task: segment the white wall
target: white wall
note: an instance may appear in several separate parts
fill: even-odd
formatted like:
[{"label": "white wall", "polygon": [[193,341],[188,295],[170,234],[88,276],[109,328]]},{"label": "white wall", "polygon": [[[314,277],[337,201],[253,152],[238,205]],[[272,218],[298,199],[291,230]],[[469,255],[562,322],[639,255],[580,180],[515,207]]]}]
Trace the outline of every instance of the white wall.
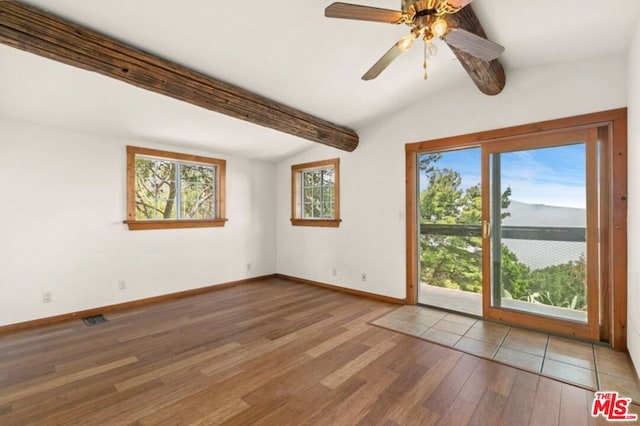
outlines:
[{"label": "white wall", "polygon": [[[150,231],[129,231],[121,222],[125,216],[125,145],[129,144],[184,151],[176,148],[96,136],[0,119],[0,193],[3,201],[0,215],[0,326],[59,314],[277,272],[398,298],[405,298],[405,183],[404,144],[414,142],[626,106],[627,58],[615,57],[535,68],[508,70],[507,88],[497,97],[487,97],[469,85],[444,93],[438,102],[431,98],[360,131],[360,147],[352,154],[321,146],[274,164],[227,157],[227,210],[230,220],[224,228]],[[342,225],[338,228],[291,227],[290,222],[290,164],[341,157]],[[640,318],[630,318],[630,344],[638,361]],[[634,45],[635,71],[628,75],[638,97],[638,36]],[[638,272],[630,270],[630,301],[638,299]],[[638,112],[632,117],[630,142],[638,138]],[[54,299],[49,305],[41,302],[42,292],[51,291]],[[630,219],[630,233],[640,234],[639,225]],[[640,179],[630,166],[630,187]],[[640,206],[631,196],[630,218]],[[119,280],[127,280],[128,290],[120,291],[116,286]],[[640,157],[640,153],[630,145],[630,159]],[[638,247],[630,247],[630,260],[638,253]],[[369,278],[364,283],[359,277],[364,271]],[[187,151],[192,153],[217,156],[213,153]],[[246,270],[247,261],[253,264],[251,272]]]},{"label": "white wall", "polygon": [[637,372],[640,376],[640,308],[640,266],[637,261],[640,255],[640,198],[637,193],[640,186],[640,170],[638,166],[640,162],[640,33],[640,22],[639,22],[629,51],[628,88],[628,199],[628,309],[627,335],[628,348]]},{"label": "white wall", "polygon": [[[275,188],[270,184],[275,176],[275,165],[264,162],[247,160],[159,145],[142,144],[134,140],[120,140],[0,119],[0,252],[0,326],[133,300],[273,273],[275,269]],[[126,148],[128,144],[227,158],[227,215],[229,220],[225,227],[175,230],[129,231],[122,221],[126,216]],[[52,292],[52,303],[43,304],[41,294],[46,291]],[[118,290],[118,280],[126,280],[127,290]],[[249,272],[246,266],[249,261],[253,266]]]},{"label": "white wall", "polygon": [[[278,194],[277,213],[277,271],[281,273],[398,298],[405,298],[405,143],[457,135],[626,106],[627,65],[625,57],[610,57],[595,60],[534,68],[507,70],[507,83],[503,92],[495,97],[488,97],[468,85],[457,90],[444,92],[438,101],[432,97],[393,116],[384,118],[380,123],[359,131],[360,145],[352,154],[324,147],[317,147],[279,163],[277,171]],[[338,229],[294,227],[290,225],[290,166],[297,163],[336,157],[341,157],[341,209],[343,222]],[[367,282],[362,282],[360,276],[363,271],[367,274]],[[338,276],[332,276],[333,267],[338,268]]]}]

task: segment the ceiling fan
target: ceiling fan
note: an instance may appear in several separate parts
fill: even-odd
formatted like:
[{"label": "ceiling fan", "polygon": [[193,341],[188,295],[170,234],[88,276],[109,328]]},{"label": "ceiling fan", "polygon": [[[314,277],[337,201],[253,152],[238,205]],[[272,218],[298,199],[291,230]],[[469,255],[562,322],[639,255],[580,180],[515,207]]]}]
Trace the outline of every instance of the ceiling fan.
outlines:
[{"label": "ceiling fan", "polygon": [[325,17],[359,20],[394,24],[405,24],[411,28],[410,33],[399,40],[362,76],[363,80],[373,80],[383,71],[401,54],[409,49],[415,40],[420,39],[424,40],[424,78],[427,79],[427,59],[436,53],[436,46],[431,42],[435,38],[441,38],[447,45],[487,62],[499,57],[504,50],[503,46],[461,28],[457,28],[450,23],[449,16],[457,12],[473,0],[401,0],[401,11],[337,2],[330,5],[325,9]]}]

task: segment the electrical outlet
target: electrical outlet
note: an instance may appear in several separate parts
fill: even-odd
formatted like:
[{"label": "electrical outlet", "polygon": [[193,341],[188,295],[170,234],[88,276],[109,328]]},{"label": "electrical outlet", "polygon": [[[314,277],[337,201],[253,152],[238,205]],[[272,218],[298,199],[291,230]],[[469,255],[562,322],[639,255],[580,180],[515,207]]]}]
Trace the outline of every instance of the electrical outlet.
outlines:
[{"label": "electrical outlet", "polygon": [[42,295],[42,302],[45,303],[50,303],[52,300],[52,296],[51,292],[43,292]]},{"label": "electrical outlet", "polygon": [[251,263],[247,263],[246,266],[247,271],[250,271],[252,267]]},{"label": "electrical outlet", "polygon": [[337,276],[338,274],[337,268],[333,268],[332,270],[332,274],[333,276]]},{"label": "electrical outlet", "polygon": [[363,282],[367,281],[367,275],[366,273],[362,273],[361,278],[361,279]]},{"label": "electrical outlet", "polygon": [[127,286],[126,283],[126,281],[122,280],[121,279],[118,283],[118,288],[121,290],[125,290]]}]

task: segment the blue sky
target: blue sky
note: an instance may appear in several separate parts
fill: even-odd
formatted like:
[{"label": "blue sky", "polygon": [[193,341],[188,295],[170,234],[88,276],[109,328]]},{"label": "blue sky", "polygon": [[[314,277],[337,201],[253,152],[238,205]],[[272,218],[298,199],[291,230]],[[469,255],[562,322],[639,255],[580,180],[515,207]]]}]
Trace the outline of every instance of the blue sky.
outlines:
[{"label": "blue sky", "polygon": [[[503,190],[509,185],[513,191],[510,199],[527,203],[555,206],[585,208],[585,144],[577,144],[558,147],[503,153],[501,155],[502,186]],[[442,159],[438,161],[438,167],[454,169],[461,174],[463,187],[468,187],[480,183],[480,174],[481,152],[479,148],[444,152]],[[421,189],[427,183],[423,175],[420,179]]]}]

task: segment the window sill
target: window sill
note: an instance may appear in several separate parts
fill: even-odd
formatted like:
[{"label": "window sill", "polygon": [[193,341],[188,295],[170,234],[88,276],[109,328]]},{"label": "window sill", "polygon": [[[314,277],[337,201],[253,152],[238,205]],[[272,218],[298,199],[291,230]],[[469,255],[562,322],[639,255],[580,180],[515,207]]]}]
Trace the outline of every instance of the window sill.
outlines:
[{"label": "window sill", "polygon": [[140,230],[163,229],[201,228],[204,227],[223,227],[228,219],[213,219],[209,220],[148,220],[124,221],[122,222],[128,225],[129,230]]},{"label": "window sill", "polygon": [[339,227],[342,220],[340,219],[290,219],[293,226],[304,226],[325,227]]}]

